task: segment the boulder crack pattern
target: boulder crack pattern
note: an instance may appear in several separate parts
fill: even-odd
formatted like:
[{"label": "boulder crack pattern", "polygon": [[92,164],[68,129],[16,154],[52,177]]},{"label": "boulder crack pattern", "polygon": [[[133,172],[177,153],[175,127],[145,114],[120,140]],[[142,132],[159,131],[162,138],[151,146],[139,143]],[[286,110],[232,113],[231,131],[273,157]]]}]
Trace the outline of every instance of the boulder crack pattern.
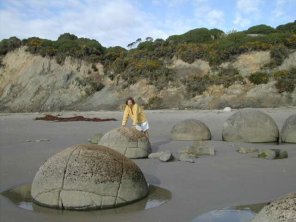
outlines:
[{"label": "boulder crack pattern", "polygon": [[67,160],[66,165],[65,167],[63,176],[62,181],[61,187],[58,194],[57,206],[61,205],[60,204],[60,196],[62,189],[63,191],[65,176],[66,176],[66,172],[68,167],[68,164],[70,160],[72,155],[79,147],[80,146],[76,146],[70,154]]},{"label": "boulder crack pattern", "polygon": [[[101,194],[94,192],[82,190],[76,189],[64,189],[61,191],[74,191],[88,193],[93,194],[98,196],[111,197],[118,198],[126,202],[128,202],[128,201],[118,195],[116,196],[111,195]],[[49,193],[53,191],[60,191],[60,189],[58,188],[54,189],[53,189],[38,193],[35,197],[35,200],[37,196],[47,193]]]},{"label": "boulder crack pattern", "polygon": [[[122,167],[121,178],[119,182],[118,188],[116,194],[116,196],[114,202],[114,206],[116,206],[116,203],[119,196],[119,192],[122,182],[124,171],[124,158],[122,161]],[[125,152],[126,152],[127,148],[126,148]],[[123,154],[125,155],[125,153]]]}]

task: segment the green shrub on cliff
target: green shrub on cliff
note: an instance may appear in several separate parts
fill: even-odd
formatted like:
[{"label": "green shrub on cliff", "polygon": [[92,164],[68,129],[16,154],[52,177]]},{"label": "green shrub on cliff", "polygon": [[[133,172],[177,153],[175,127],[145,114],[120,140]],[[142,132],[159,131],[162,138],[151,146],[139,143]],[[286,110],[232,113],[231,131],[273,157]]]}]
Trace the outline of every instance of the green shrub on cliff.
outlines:
[{"label": "green shrub on cliff", "polygon": [[208,52],[207,54],[207,50],[205,46],[200,44],[189,43],[185,44],[184,43],[177,46],[176,53],[177,57],[184,61],[188,63],[192,63],[197,59],[206,59]]},{"label": "green shrub on cliff", "polygon": [[265,84],[268,83],[269,79],[269,75],[267,73],[263,72],[254,72],[256,73],[252,73],[249,77],[250,82],[252,82],[252,83],[257,85],[261,84]]},{"label": "green shrub on cliff", "polygon": [[277,31],[281,32],[296,33],[296,21],[289,23],[281,25],[280,25],[277,27],[276,28]]},{"label": "green shrub on cliff", "polygon": [[214,85],[222,85],[226,88],[227,88],[232,85],[236,82],[241,82],[239,83],[244,84],[244,82],[243,77],[239,74],[238,70],[232,67],[227,67],[229,68],[220,68],[217,73],[216,75],[194,76],[189,76],[189,77],[182,80],[182,83],[185,85],[187,93],[192,97],[201,94],[208,89],[209,86]]},{"label": "green shrub on cliff", "polygon": [[282,78],[284,78],[288,75],[289,71],[287,70],[281,70],[274,72],[272,76],[273,76],[273,79],[277,81],[278,80]]},{"label": "green shrub on cliff", "polygon": [[75,58],[82,59],[86,60],[90,62],[96,62],[100,61],[105,49],[100,43],[95,40],[84,38],[79,38],[74,35],[67,33],[60,35],[57,41],[53,41],[34,37],[23,40],[23,44],[27,46],[28,51],[34,54],[40,54],[41,56],[45,56],[56,57],[57,62],[61,64],[67,56]]},{"label": "green shrub on cliff", "polygon": [[0,55],[4,55],[9,52],[15,50],[13,49],[19,48],[22,44],[21,40],[16,37],[12,37],[8,39],[3,39],[0,43]]},{"label": "green shrub on cliff", "polygon": [[151,98],[150,98],[148,102],[145,106],[146,109],[160,109],[164,108],[163,103],[163,99],[161,97],[155,96]]},{"label": "green shrub on cliff", "polygon": [[210,29],[210,30],[206,28],[198,28],[189,31],[185,33],[180,35],[176,35],[170,36],[167,40],[168,42],[179,43],[203,43],[211,41],[217,39],[221,38],[224,34],[225,33],[221,30],[217,29]]},{"label": "green shrub on cliff", "polygon": [[58,38],[58,41],[67,40],[75,40],[79,38],[76,36],[76,35],[68,33],[63,33],[65,34],[61,34]]},{"label": "green shrub on cliff", "polygon": [[281,44],[280,45],[276,45],[271,48],[270,53],[272,61],[277,66],[281,65],[284,60],[284,59],[288,57],[288,52],[289,52],[287,47]]},{"label": "green shrub on cliff", "polygon": [[220,68],[217,76],[214,75],[212,76],[213,82],[216,85],[223,85],[227,88],[232,85],[236,82],[244,83],[243,78],[239,73],[239,72],[236,68],[230,67],[226,68]]},{"label": "green shrub on cliff", "polygon": [[81,78],[77,77],[75,80],[77,84],[83,88],[84,88],[85,91],[87,95],[90,95],[96,92],[97,91],[99,91],[104,88],[104,84],[100,81],[96,81],[94,78],[88,77]]},{"label": "green shrub on cliff", "polygon": [[245,33],[241,32],[238,32],[227,35],[226,37],[219,39],[216,41],[208,45],[209,56],[208,59],[211,65],[219,65],[219,64],[232,58],[233,56],[241,54],[247,51],[247,49],[243,47],[242,46],[246,43],[247,43],[250,38]]},{"label": "green shrub on cliff", "polygon": [[268,34],[276,32],[276,30],[272,27],[267,25],[261,24],[262,25],[258,25],[250,27],[246,32],[246,33],[251,34]]},{"label": "green shrub on cliff", "polygon": [[110,47],[106,49],[105,49],[103,57],[103,61],[104,65],[109,65],[117,59],[117,58],[124,57],[127,55],[127,50],[119,46],[115,46],[117,47]]},{"label": "green shrub on cliff", "polygon": [[182,80],[182,83],[185,85],[186,89],[187,92],[190,97],[195,97],[196,95],[200,95],[205,91],[206,91],[209,86],[213,84],[213,82],[211,78],[207,75],[203,76],[190,76],[187,78]]},{"label": "green shrub on cliff", "polygon": [[280,93],[284,92],[288,92],[290,93],[294,91],[296,84],[296,67],[295,67],[288,70],[278,71],[273,74],[273,78],[276,80],[276,84],[275,85],[278,90]]},{"label": "green shrub on cliff", "polygon": [[130,61],[126,60],[126,67],[122,73],[121,74],[121,78],[122,78],[129,84],[126,86],[133,84],[142,79],[146,79],[148,80],[150,84],[152,84],[156,86],[156,88],[161,89],[167,86],[168,82],[173,81],[174,79],[174,72],[164,66],[162,61],[154,59],[136,59],[138,60],[134,60]]}]

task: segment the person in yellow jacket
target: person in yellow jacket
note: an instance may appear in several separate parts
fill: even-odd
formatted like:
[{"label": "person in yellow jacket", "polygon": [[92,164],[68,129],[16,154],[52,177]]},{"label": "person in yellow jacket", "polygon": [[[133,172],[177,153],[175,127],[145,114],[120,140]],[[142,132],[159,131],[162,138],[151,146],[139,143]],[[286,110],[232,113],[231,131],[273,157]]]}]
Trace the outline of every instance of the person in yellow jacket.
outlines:
[{"label": "person in yellow jacket", "polygon": [[131,118],[133,122],[133,126],[138,130],[145,133],[148,137],[148,133],[149,125],[146,116],[142,107],[135,103],[134,99],[130,97],[131,98],[127,98],[125,105],[126,104],[124,111],[122,123],[122,126],[126,126],[129,117]]}]

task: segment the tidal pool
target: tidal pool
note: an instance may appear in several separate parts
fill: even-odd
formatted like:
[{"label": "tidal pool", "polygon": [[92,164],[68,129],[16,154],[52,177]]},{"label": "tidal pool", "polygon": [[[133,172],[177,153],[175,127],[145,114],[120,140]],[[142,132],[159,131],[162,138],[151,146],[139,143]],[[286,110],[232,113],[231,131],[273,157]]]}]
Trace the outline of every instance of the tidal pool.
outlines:
[{"label": "tidal pool", "polygon": [[261,203],[259,204],[245,205],[233,207],[225,208],[218,210],[214,210],[201,215],[195,218],[192,222],[251,222],[252,220],[256,215],[266,204],[267,203]]},{"label": "tidal pool", "polygon": [[[120,214],[138,211],[151,209],[159,206],[165,203],[170,200],[172,196],[171,192],[163,188],[153,185],[149,185],[149,195],[143,199],[127,205],[115,208],[109,209],[102,209],[85,211],[65,210],[49,208],[38,205],[33,202],[30,192],[31,190],[31,184],[22,184],[24,185],[17,186],[10,189],[1,193],[5,197],[9,199],[12,202],[18,207],[28,210],[36,212],[51,214],[75,216],[91,215],[96,216],[109,215]],[[267,203],[263,203],[261,204],[257,204],[238,206],[225,208],[208,212],[194,218],[191,222],[251,222],[255,216]]]},{"label": "tidal pool", "polygon": [[157,207],[165,203],[171,199],[171,192],[163,188],[153,185],[149,185],[149,192],[148,196],[142,199],[131,204],[115,208],[109,209],[102,209],[85,211],[65,210],[49,208],[38,205],[33,202],[30,191],[31,191],[31,184],[22,184],[24,185],[17,186],[3,192],[1,194],[7,198],[17,206],[24,209],[37,212],[46,213],[58,214],[69,215],[83,214],[102,215],[106,215],[119,214],[137,211],[146,210]]}]

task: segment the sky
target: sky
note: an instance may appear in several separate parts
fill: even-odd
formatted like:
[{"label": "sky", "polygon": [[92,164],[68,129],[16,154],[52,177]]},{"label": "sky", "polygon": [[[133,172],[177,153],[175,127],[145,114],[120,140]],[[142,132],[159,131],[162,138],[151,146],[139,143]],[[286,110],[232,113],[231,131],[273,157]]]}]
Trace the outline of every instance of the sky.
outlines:
[{"label": "sky", "polygon": [[245,30],[254,25],[265,24],[275,27],[281,24],[296,21],[296,0],[141,0],[31,0],[0,0],[0,39],[8,38],[12,36],[15,36],[21,39],[35,36],[37,37],[56,40],[60,34],[68,32],[76,35],[80,37],[95,39],[100,42],[103,46],[125,46],[139,38],[145,39],[147,37],[166,39],[169,35],[181,34],[192,29],[204,27],[209,28],[217,28],[227,32],[234,30]]}]

